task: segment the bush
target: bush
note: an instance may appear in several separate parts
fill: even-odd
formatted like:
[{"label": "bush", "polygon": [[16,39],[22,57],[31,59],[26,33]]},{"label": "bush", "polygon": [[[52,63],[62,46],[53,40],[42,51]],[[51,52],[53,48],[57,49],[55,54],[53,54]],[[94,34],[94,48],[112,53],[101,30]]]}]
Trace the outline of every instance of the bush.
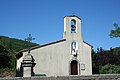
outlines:
[{"label": "bush", "polygon": [[120,65],[116,65],[106,64],[108,65],[101,66],[99,70],[100,74],[120,74]]}]

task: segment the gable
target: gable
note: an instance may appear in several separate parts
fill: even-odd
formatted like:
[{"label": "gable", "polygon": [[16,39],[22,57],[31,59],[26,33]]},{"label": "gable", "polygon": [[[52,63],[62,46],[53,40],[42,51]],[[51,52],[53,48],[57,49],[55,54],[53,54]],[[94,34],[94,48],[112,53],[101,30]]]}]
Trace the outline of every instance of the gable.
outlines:
[{"label": "gable", "polygon": [[[65,39],[60,39],[62,40],[58,40],[54,42],[52,42],[45,44],[33,47],[30,48],[30,50],[32,50],[40,48],[54,44],[56,44],[67,40]],[[16,57],[18,60],[21,56],[22,58],[23,52],[29,51],[28,50],[28,49],[24,49],[20,51],[16,54]]]}]

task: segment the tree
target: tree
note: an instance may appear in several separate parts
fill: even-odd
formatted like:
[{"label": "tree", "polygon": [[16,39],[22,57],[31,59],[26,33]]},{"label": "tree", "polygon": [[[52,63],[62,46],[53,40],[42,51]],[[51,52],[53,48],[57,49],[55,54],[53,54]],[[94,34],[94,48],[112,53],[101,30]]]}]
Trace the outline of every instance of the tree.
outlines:
[{"label": "tree", "polygon": [[92,70],[93,74],[120,74],[120,47],[112,48],[109,49],[111,50],[104,50],[101,46],[99,49],[98,47],[96,53],[93,49],[92,52]]},{"label": "tree", "polygon": [[92,74],[99,74],[99,66],[96,60],[96,55],[97,55],[95,51],[92,49]]},{"label": "tree", "polygon": [[108,35],[112,38],[116,37],[114,38],[120,38],[120,26],[119,28],[118,24],[114,23],[115,30],[111,30],[110,34]]},{"label": "tree", "polygon": [[3,68],[12,68],[11,61],[11,57],[12,57],[8,50],[5,49],[4,46],[0,45],[0,69]]}]

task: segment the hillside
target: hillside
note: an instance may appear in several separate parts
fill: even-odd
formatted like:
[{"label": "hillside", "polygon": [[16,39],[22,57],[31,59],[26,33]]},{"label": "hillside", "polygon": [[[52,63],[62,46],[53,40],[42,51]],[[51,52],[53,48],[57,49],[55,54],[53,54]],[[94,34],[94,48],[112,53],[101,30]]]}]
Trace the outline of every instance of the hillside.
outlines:
[{"label": "hillside", "polygon": [[4,36],[0,36],[0,45],[4,46],[6,49],[9,49],[13,51],[18,52],[18,51],[24,49],[29,47],[27,46],[31,46],[32,47],[37,45],[39,44],[34,43],[30,43],[26,41],[13,38],[6,37]]},{"label": "hillside", "polygon": [[39,45],[35,43],[31,43],[26,41],[13,38],[11,38],[4,36],[0,36],[0,76],[10,76],[15,75],[15,72],[16,68],[15,70],[16,64],[16,53],[20,50],[27,48],[28,48],[28,46],[32,47],[35,46]]}]

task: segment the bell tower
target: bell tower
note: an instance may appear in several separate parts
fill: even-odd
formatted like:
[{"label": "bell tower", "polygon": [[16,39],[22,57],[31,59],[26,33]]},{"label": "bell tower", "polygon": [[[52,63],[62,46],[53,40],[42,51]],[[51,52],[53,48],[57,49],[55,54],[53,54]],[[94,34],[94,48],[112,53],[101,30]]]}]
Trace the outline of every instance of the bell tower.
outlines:
[{"label": "bell tower", "polygon": [[79,63],[81,63],[81,58],[82,60],[81,56],[83,56],[83,42],[82,38],[81,25],[81,19],[78,17],[74,15],[72,16],[65,16],[64,19],[64,39],[66,39],[67,45],[69,47],[68,51],[70,52],[68,52],[69,56],[70,67],[69,68],[70,72],[68,73],[71,75],[80,75],[81,74],[80,65]]},{"label": "bell tower", "polygon": [[81,19],[78,17],[74,15],[72,16],[65,16],[64,19],[64,39],[69,40],[73,40],[71,41],[78,40],[82,41],[82,37],[81,26]]}]

